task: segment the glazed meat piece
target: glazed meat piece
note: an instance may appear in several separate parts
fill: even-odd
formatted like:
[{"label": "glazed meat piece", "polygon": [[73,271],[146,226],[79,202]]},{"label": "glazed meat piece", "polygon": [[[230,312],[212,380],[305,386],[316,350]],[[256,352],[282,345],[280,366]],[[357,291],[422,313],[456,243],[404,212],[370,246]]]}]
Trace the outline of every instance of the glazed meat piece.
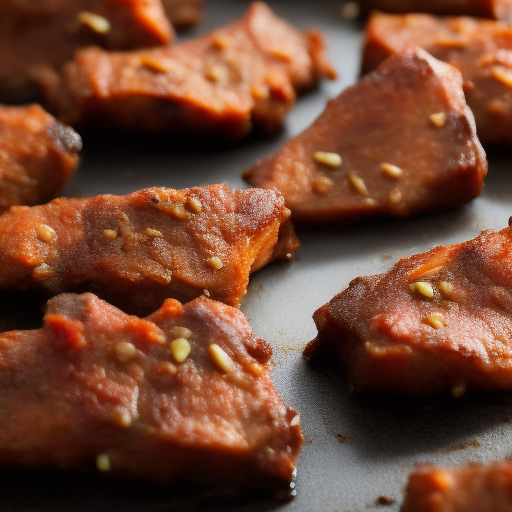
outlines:
[{"label": "glazed meat piece", "polygon": [[289,489],[302,439],[298,415],[284,404],[273,387],[267,362],[271,354],[270,346],[253,335],[246,319],[240,311],[215,301],[199,298],[185,305],[169,298],[157,312],[145,319],[129,316],[91,294],[75,295],[57,296],[49,302],[42,329],[30,331],[16,331],[0,334],[1,357],[0,362],[0,464],[30,468],[48,467],[94,469],[114,475],[176,485],[185,483],[225,490],[259,487],[272,491]]},{"label": "glazed meat piece", "polygon": [[130,130],[190,132],[221,137],[241,138],[251,130],[253,124],[269,134],[280,128],[284,116],[294,104],[296,93],[313,87],[323,74],[332,75],[332,70],[326,60],[322,38],[318,32],[299,32],[278,17],[263,3],[254,3],[241,19],[204,37],[171,47],[135,52],[108,53],[99,49],[90,49],[79,52],[72,61],[64,66],[61,75],[48,74],[44,82],[47,100],[60,119],[72,125],[114,126]]},{"label": "glazed meat piece", "polygon": [[[42,289],[54,294],[65,291],[92,290],[129,311],[140,312],[154,311],[168,296],[186,301],[203,294],[237,307],[246,292],[250,272],[258,269],[274,258],[290,258],[298,243],[291,226],[287,225],[289,214],[279,193],[260,189],[233,191],[222,184],[181,190],[153,188],[122,196],[107,195],[84,199],[57,199],[46,205],[31,207],[14,207],[0,218],[0,289]],[[283,235],[276,246],[281,231]]]},{"label": "glazed meat piece", "polygon": [[39,203],[61,189],[67,182],[78,163],[77,153],[81,150],[81,137],[70,128],[63,125],[37,105],[26,107],[10,107],[0,106],[0,214],[13,205],[34,205]]},{"label": "glazed meat piece", "polygon": [[417,212],[457,206],[479,195],[487,168],[485,155],[475,134],[473,116],[465,104],[460,73],[455,69],[434,59],[421,49],[408,47],[385,62],[381,67],[329,102],[325,110],[311,126],[273,155],[259,161],[243,175],[253,186],[280,189],[296,223],[317,223],[329,221],[352,221],[360,218],[387,215],[404,217]]},{"label": "glazed meat piece", "polygon": [[204,0],[162,0],[163,7],[174,28],[178,30],[202,23]]},{"label": "glazed meat piece", "polygon": [[402,15],[389,15],[378,13],[371,18],[366,27],[363,63],[363,72],[368,72],[395,51],[399,50],[408,42],[412,42],[422,47],[435,57],[453,65],[461,71],[463,77],[466,100],[475,117],[479,139],[485,144],[512,144],[512,53],[512,27],[503,23],[466,17],[442,18],[419,14]]},{"label": "glazed meat piece", "polygon": [[306,347],[305,355],[309,358],[319,357],[323,354],[332,354],[339,360],[354,388],[403,394],[429,394],[449,392],[455,397],[460,396],[468,389],[495,390],[512,390],[512,267],[509,262],[512,246],[512,227],[498,232],[485,232],[473,240],[455,245],[437,247],[428,252],[401,260],[386,274],[354,279],[348,288],[314,313],[319,336]]},{"label": "glazed meat piece", "polygon": [[430,466],[422,466],[410,475],[405,500],[400,512],[465,512],[469,511],[488,512],[510,512],[512,508],[512,463],[508,461],[493,463],[489,465],[477,464],[471,464],[465,467],[453,469]]},{"label": "glazed meat piece", "polygon": [[111,50],[117,50],[167,44],[171,41],[172,31],[159,0],[1,0],[0,5],[0,93],[11,92],[26,85],[34,79],[41,67],[50,66],[55,67],[72,57],[76,49],[93,44],[103,46]]}]

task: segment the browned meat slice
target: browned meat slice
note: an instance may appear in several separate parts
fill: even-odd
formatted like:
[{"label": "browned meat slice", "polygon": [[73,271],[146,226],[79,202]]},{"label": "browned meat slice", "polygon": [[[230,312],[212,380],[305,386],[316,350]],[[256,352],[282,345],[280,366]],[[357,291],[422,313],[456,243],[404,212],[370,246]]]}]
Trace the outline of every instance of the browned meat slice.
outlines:
[{"label": "browned meat slice", "polygon": [[[154,311],[168,296],[186,301],[203,294],[237,307],[246,292],[250,272],[260,268],[274,258],[290,258],[299,244],[287,221],[289,214],[279,193],[258,189],[232,191],[222,184],[181,190],[153,188],[122,196],[107,195],[84,199],[57,199],[46,205],[31,207],[14,207],[0,218],[0,288],[7,289],[39,288],[55,294],[66,290],[89,289],[132,312]],[[285,238],[276,245],[282,227]]]},{"label": "browned meat slice", "polygon": [[430,466],[422,466],[410,475],[405,499],[400,512],[465,512],[469,511],[488,512],[510,512],[512,508],[512,463],[508,461],[493,463],[489,465],[473,464],[461,468],[453,469]]},{"label": "browned meat slice", "polygon": [[168,299],[160,309],[146,319],[129,316],[91,294],[58,296],[49,302],[42,329],[30,331],[16,331],[0,334],[1,357],[0,362],[0,464],[30,468],[47,467],[96,469],[120,477],[135,477],[166,484],[192,483],[196,486],[211,486],[217,489],[259,487],[274,491],[289,489],[302,439],[298,415],[285,405],[273,387],[267,362],[271,354],[270,346],[253,335],[241,311],[203,297],[183,306],[176,300]]},{"label": "browned meat slice", "polygon": [[434,59],[421,49],[409,47],[388,60],[378,69],[328,103],[324,111],[311,127],[289,142],[277,153],[258,162],[243,175],[253,186],[278,189],[282,192],[295,222],[306,223],[333,221],[348,221],[365,217],[388,215],[404,217],[417,212],[461,205],[479,194],[487,168],[485,155],[475,134],[473,117],[464,101],[460,72]]},{"label": "browned meat slice", "polygon": [[318,328],[318,337],[309,344],[305,352],[307,357],[329,353],[335,354],[345,369],[354,388],[405,394],[450,392],[458,397],[468,389],[497,390],[512,390],[512,266],[509,261],[512,250],[512,227],[498,232],[485,232],[473,240],[456,245],[437,247],[426,253],[401,260],[386,274],[354,279],[348,288],[314,313],[314,318]]},{"label": "browned meat slice", "polygon": [[406,42],[413,42],[422,47],[435,57],[453,65],[461,71],[463,77],[466,100],[475,117],[478,136],[483,143],[496,144],[512,144],[512,27],[506,24],[494,21],[460,17],[456,18],[437,18],[432,16],[419,14],[403,15],[388,15],[377,13],[370,20],[366,28],[363,64],[363,72],[369,71],[394,52],[400,50]]},{"label": "browned meat slice", "polygon": [[165,11],[171,22],[174,28],[178,30],[202,23],[204,0],[162,0]]},{"label": "browned meat slice", "polygon": [[171,47],[134,52],[112,54],[98,49],[90,49],[79,52],[72,61],[64,66],[60,76],[49,74],[45,81],[46,96],[51,106],[61,119],[72,125],[116,126],[124,129],[135,130],[191,132],[236,138],[244,137],[251,129],[253,124],[270,133],[280,128],[284,116],[294,104],[296,93],[312,87],[322,75],[333,73],[325,58],[322,36],[316,32],[301,33],[279,18],[263,3],[253,3],[243,18],[204,37]]},{"label": "browned meat slice", "polygon": [[13,205],[35,205],[61,189],[67,182],[78,163],[77,153],[81,148],[81,138],[72,129],[63,125],[37,105],[25,107],[0,107],[0,214]]},{"label": "browned meat slice", "polygon": [[172,30],[166,17],[160,0],[1,0],[0,5],[0,92],[9,92],[24,86],[34,78],[42,66],[58,66],[71,57],[77,48],[93,44],[103,46],[111,50],[143,47],[166,44],[171,40]]}]

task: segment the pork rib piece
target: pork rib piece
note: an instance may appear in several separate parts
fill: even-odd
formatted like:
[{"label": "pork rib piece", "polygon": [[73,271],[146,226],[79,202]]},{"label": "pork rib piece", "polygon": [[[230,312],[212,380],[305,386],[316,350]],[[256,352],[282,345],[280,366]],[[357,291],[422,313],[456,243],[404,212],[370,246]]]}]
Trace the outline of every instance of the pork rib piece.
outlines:
[{"label": "pork rib piece", "polygon": [[108,53],[99,49],[88,49],[77,53],[73,61],[66,64],[59,75],[48,73],[42,83],[49,105],[59,118],[71,125],[110,126],[131,130],[189,132],[231,138],[240,138],[248,134],[254,124],[265,132],[272,133],[281,127],[282,119],[294,104],[296,93],[313,87],[321,76],[334,74],[325,57],[323,40],[319,32],[313,31],[302,33],[274,15],[264,3],[253,3],[243,17],[229,25],[203,37],[178,45],[135,52]]},{"label": "pork rib piece", "polygon": [[449,392],[457,398],[470,389],[493,390],[512,390],[512,266],[510,260],[512,245],[512,227],[498,232],[486,232],[467,242],[455,245],[437,247],[428,252],[401,260],[387,273],[353,280],[348,288],[314,313],[319,336],[306,347],[305,356],[311,358],[325,354],[336,355],[354,388],[403,394],[429,394]]},{"label": "pork rib piece", "polygon": [[297,414],[283,403],[273,386],[267,362],[271,354],[270,346],[253,335],[241,311],[203,297],[185,305],[169,298],[160,309],[146,319],[129,316],[91,294],[76,295],[64,294],[49,300],[43,328],[31,331],[16,331],[0,334],[1,357],[0,362],[0,464],[32,468],[47,467],[96,469],[121,477],[134,477],[165,484],[193,483],[198,486],[241,489],[252,487],[283,491],[291,484],[302,437]]},{"label": "pork rib piece", "polygon": [[181,190],[162,188],[147,189],[124,196],[105,195],[86,199],[57,199],[45,205],[30,208],[14,207],[0,218],[0,288],[9,289],[39,288],[55,294],[65,291],[92,290],[129,311],[140,312],[154,311],[168,296],[187,301],[204,293],[237,307],[246,292],[250,272],[260,268],[274,258],[290,258],[299,244],[288,221],[289,213],[280,194],[260,189],[233,191],[222,184]]},{"label": "pork rib piece", "polygon": [[286,144],[277,153],[259,161],[243,175],[253,186],[280,189],[296,223],[317,223],[329,221],[351,221],[366,217],[387,215],[405,217],[418,212],[456,206],[465,203],[479,194],[487,171],[487,160],[475,133],[473,116],[465,103],[460,74],[456,69],[434,59],[421,49],[410,46],[385,61],[374,73],[364,78],[327,104],[326,109],[310,127]]},{"label": "pork rib piece", "polygon": [[0,106],[0,214],[13,205],[35,205],[50,197],[67,183],[78,163],[77,153],[81,150],[81,140],[79,135],[70,128],[63,125],[37,105],[24,107],[10,107]]},{"label": "pork rib piece", "polygon": [[201,23],[203,16],[203,12],[204,0],[162,0],[163,7],[174,28],[178,30],[184,29]]}]

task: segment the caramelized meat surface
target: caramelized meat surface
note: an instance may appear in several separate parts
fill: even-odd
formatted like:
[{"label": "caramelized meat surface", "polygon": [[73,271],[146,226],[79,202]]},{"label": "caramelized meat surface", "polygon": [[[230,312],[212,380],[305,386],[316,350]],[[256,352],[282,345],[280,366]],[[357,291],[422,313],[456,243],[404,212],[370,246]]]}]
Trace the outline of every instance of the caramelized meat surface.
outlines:
[{"label": "caramelized meat surface", "polygon": [[326,109],[312,125],[275,154],[259,161],[243,175],[253,186],[280,189],[296,223],[316,223],[330,221],[349,221],[366,217],[387,215],[404,217],[418,212],[456,206],[468,201],[479,194],[488,168],[485,155],[475,134],[474,119],[464,100],[461,75],[456,69],[434,59],[421,49],[409,47],[389,58],[377,69],[328,103]]},{"label": "caramelized meat surface", "polygon": [[[125,196],[107,195],[84,199],[57,199],[45,205],[28,208],[14,207],[0,218],[0,288],[9,289],[39,288],[54,294],[65,291],[92,290],[129,311],[141,312],[154,311],[168,296],[186,301],[203,294],[237,307],[245,294],[250,273],[276,258],[289,258],[299,243],[287,221],[290,212],[285,207],[283,198],[277,192],[258,189],[232,191],[222,184],[181,190],[162,188],[147,189]],[[283,238],[277,244],[282,225]]]},{"label": "caramelized meat surface", "polygon": [[285,405],[273,387],[267,362],[271,353],[269,345],[252,334],[248,322],[240,311],[203,297],[183,306],[176,300],[168,299],[160,309],[146,319],[129,316],[91,294],[69,295],[59,296],[49,301],[43,328],[31,331],[16,331],[0,334],[0,411],[0,464],[30,468],[47,467],[97,469],[120,477],[135,477],[166,484],[192,483],[196,486],[238,489],[257,486],[270,490],[286,490],[292,481],[295,464],[302,440],[297,413]]},{"label": "caramelized meat surface", "polygon": [[468,389],[497,390],[512,390],[512,268],[510,261],[512,242],[512,227],[498,232],[485,232],[473,240],[455,245],[437,247],[428,252],[401,260],[386,274],[354,279],[348,288],[314,313],[319,336],[306,347],[305,356],[310,357],[332,354],[341,362],[354,388],[405,394],[423,394],[451,392],[456,398]]},{"label": "caramelized meat surface", "polygon": [[204,0],[162,0],[163,7],[174,28],[178,30],[187,28],[194,25],[201,23],[203,16],[203,12]]},{"label": "caramelized meat surface", "polygon": [[479,139],[485,144],[512,144],[512,131],[510,127],[512,123],[512,29],[509,25],[494,21],[466,17],[442,18],[419,14],[402,15],[389,15],[378,13],[371,18],[366,27],[363,63],[363,72],[368,72],[391,54],[399,50],[408,42],[412,42],[422,47],[435,57],[452,65],[459,69],[463,77],[466,100],[475,117]]},{"label": "caramelized meat surface", "polygon": [[508,461],[493,463],[489,465],[473,464],[460,468],[452,469],[429,466],[423,466],[410,475],[405,499],[400,512],[465,512],[469,511],[488,512],[510,512],[512,508],[512,463]]},{"label": "caramelized meat surface", "polygon": [[168,131],[188,132],[240,139],[251,130],[253,124],[269,134],[281,127],[282,119],[294,104],[296,93],[313,87],[323,74],[334,74],[325,57],[322,36],[316,32],[301,33],[279,18],[263,3],[254,3],[241,19],[204,37],[178,45],[136,52],[108,53],[99,49],[87,49],[76,54],[74,60],[65,65],[60,75],[48,74],[43,82],[48,102],[59,118],[71,125],[113,126],[129,130]]},{"label": "caramelized meat surface", "polygon": [[63,125],[37,105],[25,107],[0,107],[0,214],[13,205],[34,205],[39,203],[61,189],[67,182],[78,163],[77,153],[81,150],[81,137],[70,128]]}]

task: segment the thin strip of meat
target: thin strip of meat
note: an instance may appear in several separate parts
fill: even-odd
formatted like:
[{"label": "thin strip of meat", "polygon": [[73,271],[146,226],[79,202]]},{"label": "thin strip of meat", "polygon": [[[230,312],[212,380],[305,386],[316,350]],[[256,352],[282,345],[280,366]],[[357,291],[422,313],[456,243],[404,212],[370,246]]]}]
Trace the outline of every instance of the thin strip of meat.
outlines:
[{"label": "thin strip of meat", "polygon": [[180,190],[161,188],[147,189],[124,196],[105,195],[84,199],[57,199],[45,205],[33,207],[14,207],[0,218],[0,289],[42,289],[54,294],[66,291],[91,290],[129,311],[140,312],[154,311],[168,296],[186,301],[203,294],[237,307],[246,292],[250,272],[258,269],[275,258],[290,258],[299,244],[287,219],[290,214],[280,193],[258,189],[232,191],[224,184]]},{"label": "thin strip of meat", "polygon": [[461,71],[464,82],[463,86],[467,102],[475,117],[479,139],[485,144],[512,144],[512,27],[505,23],[468,17],[440,18],[424,14],[394,15],[375,13],[366,25],[362,69],[365,74],[393,53],[400,50],[405,43],[412,42],[420,46],[437,58],[451,64]]},{"label": "thin strip of meat", "polygon": [[434,59],[421,49],[410,46],[388,59],[374,72],[365,77],[328,103],[324,111],[310,127],[282,147],[277,153],[259,161],[242,176],[253,186],[281,190],[296,223],[318,223],[330,221],[352,221],[367,217],[384,216],[405,217],[415,213],[462,205],[480,193],[487,168],[485,154],[476,136],[473,117],[464,100],[460,73],[454,68]]},{"label": "thin strip of meat", "polygon": [[198,24],[202,22],[203,14],[204,0],[162,0],[163,7],[174,28],[177,30],[185,29]]},{"label": "thin strip of meat", "polygon": [[253,124],[265,132],[272,133],[281,127],[283,118],[295,102],[296,94],[314,86],[323,75],[335,75],[325,56],[322,35],[316,31],[302,33],[274,15],[265,3],[255,2],[242,18],[208,35],[179,45],[136,52],[108,53],[99,49],[88,49],[77,53],[74,59],[64,66],[60,75],[48,74],[42,83],[50,109],[62,120],[73,126],[82,125],[102,127],[113,126],[123,129],[208,134],[218,137],[241,138],[251,131]]},{"label": "thin strip of meat", "polygon": [[72,129],[63,125],[37,105],[24,107],[10,107],[0,106],[0,214],[14,205],[34,205],[40,203],[64,187],[78,164],[78,153],[82,146],[80,136]]},{"label": "thin strip of meat", "polygon": [[471,241],[455,245],[437,247],[428,252],[400,260],[388,273],[353,280],[348,288],[314,313],[319,335],[305,349],[305,356],[311,359],[330,353],[338,359],[355,389],[408,394],[450,393],[456,398],[468,390],[512,390],[512,266],[509,261],[512,250],[512,227],[498,232],[485,232]]},{"label": "thin strip of meat", "polygon": [[246,319],[239,310],[205,298],[183,305],[169,298],[160,309],[146,319],[129,316],[91,294],[60,295],[49,301],[42,329],[30,331],[16,331],[0,334],[0,464],[32,468],[95,469],[119,477],[138,478],[165,484],[193,483],[195,489],[205,486],[216,490],[258,488],[270,491],[290,491],[297,457],[302,441],[298,415],[283,403],[273,386],[267,362],[272,352],[268,343],[254,336]]}]

